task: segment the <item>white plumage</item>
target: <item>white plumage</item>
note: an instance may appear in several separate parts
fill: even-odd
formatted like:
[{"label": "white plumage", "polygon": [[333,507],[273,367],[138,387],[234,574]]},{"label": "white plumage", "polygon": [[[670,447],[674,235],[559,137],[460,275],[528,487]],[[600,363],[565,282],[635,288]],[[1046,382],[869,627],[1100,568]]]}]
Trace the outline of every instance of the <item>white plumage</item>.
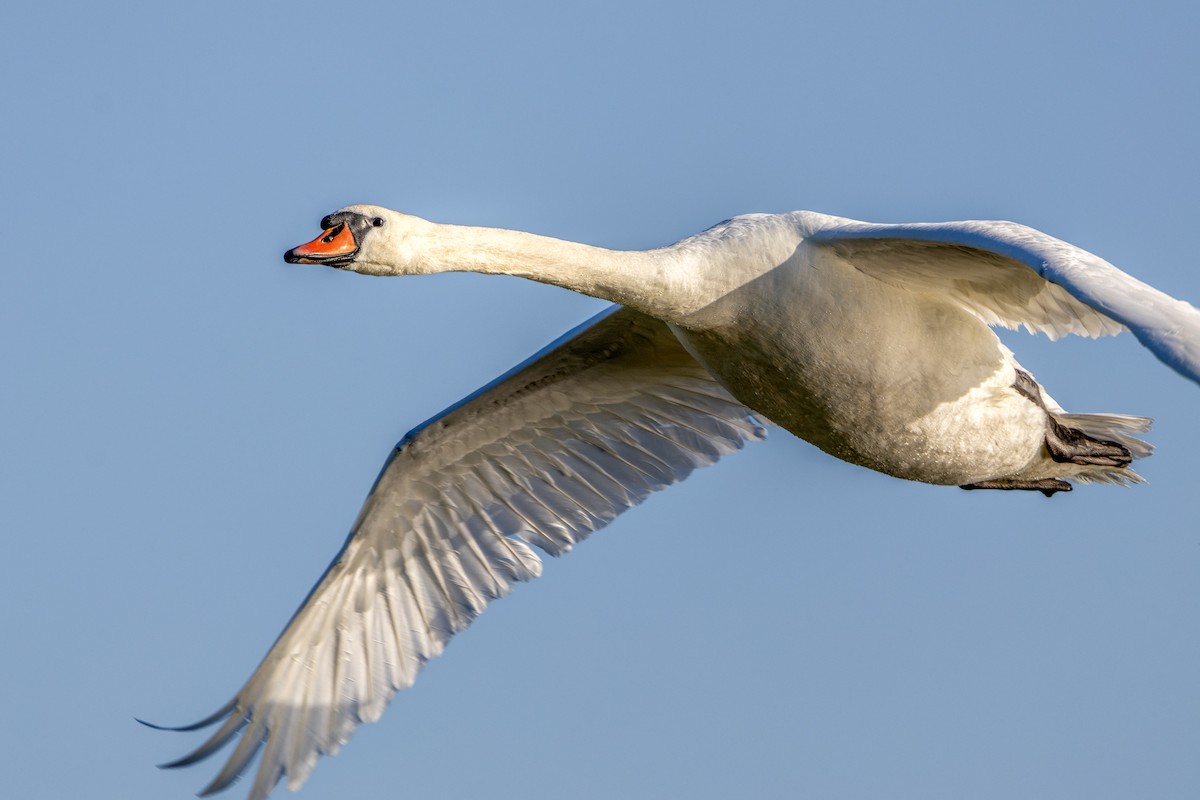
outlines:
[{"label": "white plumage", "polygon": [[322,754],[334,754],[361,722],[375,721],[400,689],[493,599],[541,573],[538,549],[556,556],[655,492],[766,433],[752,415],[761,414],[838,457],[903,478],[984,488],[1067,489],[1066,479],[1121,483],[1139,480],[1127,463],[1150,452],[1133,434],[1147,429],[1144,417],[1064,413],[1024,372],[987,326],[1023,327],[1053,336],[1114,334],[1127,327],[1166,364],[1200,383],[1200,312],[1126,275],[1098,257],[1022,225],[1007,222],[877,225],[809,212],[738,217],[660,251],[622,253],[515,232],[441,225],[372,206],[352,206],[325,219],[323,236],[288,253],[287,259],[382,275],[461,270],[520,275],[617,301],[616,305],[405,437],[384,467],[340,553],[243,688],[216,714],[184,730],[222,723],[198,750],[166,766],[183,766],[208,757],[242,733],[226,765],[202,794],[227,788],[263,752],[249,797],[263,799],[284,775],[296,790]]}]

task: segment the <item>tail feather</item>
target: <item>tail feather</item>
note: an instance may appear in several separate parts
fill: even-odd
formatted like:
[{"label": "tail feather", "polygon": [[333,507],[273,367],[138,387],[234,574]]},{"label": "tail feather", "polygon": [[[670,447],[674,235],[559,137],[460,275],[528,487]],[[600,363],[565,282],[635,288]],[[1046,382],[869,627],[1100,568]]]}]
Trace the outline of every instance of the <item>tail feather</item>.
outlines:
[{"label": "tail feather", "polygon": [[1077,430],[1092,438],[1119,444],[1128,449],[1135,460],[1149,456],[1153,450],[1153,445],[1132,435],[1149,432],[1153,420],[1147,417],[1119,414],[1099,414],[1055,413],[1054,417],[1063,425]]}]

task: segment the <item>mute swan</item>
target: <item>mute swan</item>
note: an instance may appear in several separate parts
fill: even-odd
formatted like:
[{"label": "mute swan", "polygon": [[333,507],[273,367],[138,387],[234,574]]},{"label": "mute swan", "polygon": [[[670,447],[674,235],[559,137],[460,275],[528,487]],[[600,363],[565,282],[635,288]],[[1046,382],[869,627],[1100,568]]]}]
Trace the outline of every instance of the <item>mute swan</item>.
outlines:
[{"label": "mute swan", "polygon": [[739,216],[669,247],[645,252],[618,252],[512,231],[442,225],[374,206],[351,206],[324,218],[320,237],[285,254],[287,262],[320,264],[378,276],[459,270],[518,275],[614,301],[614,305],[487,386],[408,433],[392,452],[340,552],[243,688],[220,711],[182,731],[225,721],[201,747],[164,767],[189,765],[213,754],[246,729],[226,764],[202,795],[225,789],[264,751],[249,797],[262,800],[285,774],[292,790],[301,786],[320,755],[335,753],[360,723],[374,721],[399,690],[492,600],[540,574],[541,562],[531,545],[556,556],[645,497],[765,434],[752,414],[760,414],[835,456],[897,477],[967,488],[1070,490],[1070,481],[1127,483],[1141,480],[1127,465],[1151,449],[1132,435],[1149,427],[1145,417],[1064,413],[1018,363],[987,326],[1025,327],[1055,337],[1069,333],[1098,336],[1129,328],[1160,360],[1200,383],[1200,312],[1130,277],[1092,254],[1010,221],[880,226],[811,212]]}]

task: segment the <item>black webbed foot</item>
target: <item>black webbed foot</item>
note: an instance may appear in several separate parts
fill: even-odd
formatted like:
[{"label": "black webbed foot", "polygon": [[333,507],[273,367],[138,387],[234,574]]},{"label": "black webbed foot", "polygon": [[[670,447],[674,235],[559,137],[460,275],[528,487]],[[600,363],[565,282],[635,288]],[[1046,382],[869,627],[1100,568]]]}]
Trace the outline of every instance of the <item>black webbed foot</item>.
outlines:
[{"label": "black webbed foot", "polygon": [[1049,478],[1035,480],[1003,479],[990,480],[959,486],[965,490],[985,489],[1004,490],[1032,490],[1041,491],[1047,498],[1058,492],[1067,492],[1072,491],[1072,485],[1064,480]]}]

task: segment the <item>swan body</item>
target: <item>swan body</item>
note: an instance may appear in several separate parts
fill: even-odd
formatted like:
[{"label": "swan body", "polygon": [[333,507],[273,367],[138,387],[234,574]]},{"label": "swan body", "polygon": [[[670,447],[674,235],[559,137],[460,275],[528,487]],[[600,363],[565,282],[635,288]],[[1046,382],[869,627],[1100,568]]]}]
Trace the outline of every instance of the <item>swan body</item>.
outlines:
[{"label": "swan body", "polygon": [[1200,383],[1200,311],[1136,280],[1091,254],[1014,222],[877,225],[811,212],[741,216],[658,251],[620,252],[513,231],[442,225],[374,206],[350,206],[322,220],[322,236],[285,254],[291,263],[316,263],[372,275],[422,274],[455,270],[518,275],[610,300],[616,304],[485,387],[409,433],[391,453],[343,547],[244,687],[214,715],[181,731],[221,723],[204,745],[166,766],[183,766],[210,756],[242,733],[225,766],[202,794],[226,789],[263,752],[249,797],[262,800],[285,775],[292,790],[301,786],[320,755],[336,753],[360,722],[376,720],[392,697],[493,599],[541,573],[536,548],[557,556],[643,498],[765,434],[755,415],[766,418],[835,456],[900,478],[969,488],[1069,490],[1071,481],[1128,483],[1140,480],[1128,465],[1151,450],[1132,434],[1147,430],[1149,419],[1115,414],[1068,414],[1052,401],[991,331],[990,325],[1021,326],[1055,337],[1070,333],[1095,336],[1130,330],[1166,364]]}]

